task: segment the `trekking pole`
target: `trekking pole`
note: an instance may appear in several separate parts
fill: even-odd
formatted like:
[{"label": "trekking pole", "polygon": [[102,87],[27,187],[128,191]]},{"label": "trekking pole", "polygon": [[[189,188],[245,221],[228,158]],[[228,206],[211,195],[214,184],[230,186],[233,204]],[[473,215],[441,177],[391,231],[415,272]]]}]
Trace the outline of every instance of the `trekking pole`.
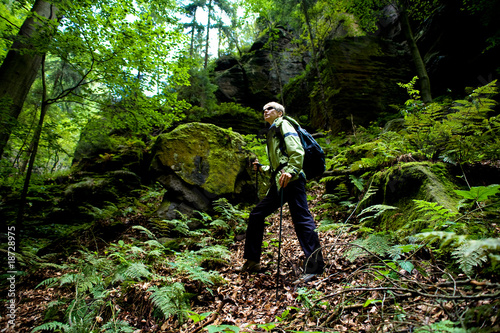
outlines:
[{"label": "trekking pole", "polygon": [[258,183],[258,179],[259,167],[258,164],[255,172],[256,180],[255,179],[256,188],[256,192],[257,202],[259,202],[259,196]]},{"label": "trekking pole", "polygon": [[279,283],[280,271],[281,251],[280,252],[281,247],[282,231],[282,227],[283,207],[283,187],[281,187],[280,190],[280,218],[279,229],[278,250],[278,260],[277,267],[276,288],[276,304],[278,301]]}]

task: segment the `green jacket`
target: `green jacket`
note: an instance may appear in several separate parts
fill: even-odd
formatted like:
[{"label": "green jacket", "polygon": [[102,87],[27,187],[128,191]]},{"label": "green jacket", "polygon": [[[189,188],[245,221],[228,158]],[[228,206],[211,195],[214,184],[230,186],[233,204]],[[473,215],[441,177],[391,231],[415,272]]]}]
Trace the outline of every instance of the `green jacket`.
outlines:
[{"label": "green jacket", "polygon": [[[291,181],[297,180],[301,172],[305,178],[305,175],[302,169],[304,155],[305,153],[297,133],[291,122],[298,124],[293,118],[288,117],[278,117],[273,123],[269,129],[267,136],[267,144],[266,149],[270,165],[268,166],[262,166],[262,171],[270,177],[278,170],[282,167],[282,172],[289,172],[292,176]],[[279,178],[280,174],[278,171],[274,178],[274,180],[279,190]],[[279,144],[284,139],[284,145]],[[282,150],[280,146],[284,147]]]}]

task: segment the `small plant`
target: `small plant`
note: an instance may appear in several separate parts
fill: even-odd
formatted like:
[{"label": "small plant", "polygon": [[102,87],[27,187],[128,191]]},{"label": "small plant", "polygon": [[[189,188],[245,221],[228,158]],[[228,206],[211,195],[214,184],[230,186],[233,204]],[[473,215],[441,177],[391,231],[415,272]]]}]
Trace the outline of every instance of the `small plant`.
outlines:
[{"label": "small plant", "polygon": [[[469,230],[475,230],[475,222],[476,218],[481,222],[479,218],[482,213],[483,215],[488,207],[497,207],[500,203],[496,195],[500,192],[500,185],[491,185],[486,187],[482,186],[478,187],[473,187],[467,191],[454,191],[479,207],[473,211],[465,214],[457,218],[458,214],[453,213],[443,207],[436,204],[422,201],[416,201],[417,205],[421,211],[423,211],[426,217],[434,222],[434,229],[427,229],[416,235],[419,238],[428,242],[428,244],[439,243],[439,249],[444,251],[445,246],[452,246],[451,254],[458,264],[460,269],[470,277],[476,268],[483,266],[490,259],[493,267],[498,262],[500,250],[500,239],[486,237],[477,239],[477,233],[473,238],[469,236]],[[463,200],[458,207],[464,207]],[[461,221],[467,217],[468,221]]]},{"label": "small plant", "polygon": [[176,316],[181,323],[188,318],[188,311],[190,308],[188,300],[189,300],[189,296],[186,292],[183,284],[179,282],[176,282],[159,288],[156,286],[152,286],[147,290],[152,292],[150,298],[155,307],[161,311],[162,315],[166,318],[172,316]]}]

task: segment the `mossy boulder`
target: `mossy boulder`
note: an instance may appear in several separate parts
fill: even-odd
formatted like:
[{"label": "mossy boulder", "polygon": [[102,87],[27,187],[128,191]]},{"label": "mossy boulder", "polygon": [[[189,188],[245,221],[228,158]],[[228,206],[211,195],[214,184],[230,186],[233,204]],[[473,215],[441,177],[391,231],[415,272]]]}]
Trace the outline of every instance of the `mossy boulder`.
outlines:
[{"label": "mossy boulder", "polygon": [[179,207],[186,213],[192,210],[211,210],[211,200],[223,196],[228,197],[245,195],[247,186],[250,180],[248,169],[248,158],[249,154],[244,148],[245,143],[241,135],[235,132],[212,125],[195,122],[181,125],[172,131],[158,137],[152,149],[153,158],[151,169],[155,173],[155,177],[167,190],[164,200],[165,205],[160,208],[159,212],[170,218]]},{"label": "mossy boulder", "polygon": [[367,220],[367,225],[379,231],[388,231],[397,232],[402,235],[410,235],[416,233],[425,228],[432,228],[433,221],[421,220],[423,213],[416,210],[415,200],[423,200],[435,203],[453,212],[457,212],[457,208],[460,198],[452,191],[462,187],[456,182],[456,178],[444,163],[420,162],[399,164],[374,174],[371,189],[376,189],[375,194],[371,196],[358,207],[358,213],[369,206],[380,204],[397,207],[397,209],[388,211],[381,215],[380,219]]}]

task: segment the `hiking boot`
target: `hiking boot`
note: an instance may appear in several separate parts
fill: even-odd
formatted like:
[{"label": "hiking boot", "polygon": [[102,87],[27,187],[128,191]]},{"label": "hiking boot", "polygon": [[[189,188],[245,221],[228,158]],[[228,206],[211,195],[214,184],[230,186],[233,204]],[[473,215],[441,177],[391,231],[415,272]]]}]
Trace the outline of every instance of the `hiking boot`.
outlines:
[{"label": "hiking boot", "polygon": [[261,271],[261,266],[259,262],[256,262],[251,260],[247,260],[242,267],[238,268],[237,270],[240,272],[257,272]]}]

